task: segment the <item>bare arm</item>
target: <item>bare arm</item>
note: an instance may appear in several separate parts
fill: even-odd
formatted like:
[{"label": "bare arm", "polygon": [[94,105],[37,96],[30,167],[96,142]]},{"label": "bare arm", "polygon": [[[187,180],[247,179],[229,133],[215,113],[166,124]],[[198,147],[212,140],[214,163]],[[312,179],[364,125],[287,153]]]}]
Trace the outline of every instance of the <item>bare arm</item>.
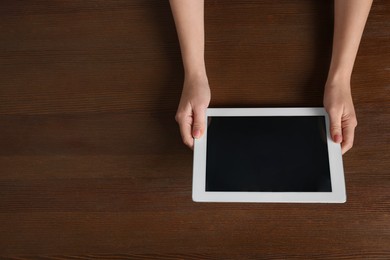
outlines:
[{"label": "bare arm", "polygon": [[204,58],[204,1],[200,0],[170,0],[171,9],[173,14],[178,35],[182,54],[183,63],[186,75],[198,75],[202,76],[206,74]]},{"label": "bare arm", "polygon": [[[354,63],[362,34],[372,2],[372,0],[335,0],[335,21],[333,47],[332,59],[324,94],[324,105],[330,115],[332,139],[336,142],[341,143],[343,154],[353,146],[354,132],[357,122],[351,94],[350,79]],[[198,138],[204,133],[204,119],[205,111],[210,101],[210,90],[207,78],[204,59],[204,0],[170,0],[172,10],[180,43],[185,74],[185,79],[180,103],[175,118],[179,125],[183,141],[189,147],[193,148],[193,137]]]},{"label": "bare arm", "polygon": [[205,120],[205,113],[210,101],[210,90],[206,73],[204,58],[204,0],[170,0],[171,9],[173,14],[180,44],[185,73],[185,77],[181,99],[175,118],[179,125],[182,138],[184,143],[191,148],[193,147],[193,138],[198,138],[204,133],[205,127],[204,118]]},{"label": "bare arm", "polygon": [[331,127],[331,134],[334,141],[342,144],[342,152],[344,153],[352,147],[354,138],[354,132],[357,122],[351,94],[350,80],[355,60],[362,35],[367,18],[372,4],[372,0],[335,0],[335,13],[333,47],[332,58],[327,81],[325,88],[324,99],[324,105],[330,115]]}]

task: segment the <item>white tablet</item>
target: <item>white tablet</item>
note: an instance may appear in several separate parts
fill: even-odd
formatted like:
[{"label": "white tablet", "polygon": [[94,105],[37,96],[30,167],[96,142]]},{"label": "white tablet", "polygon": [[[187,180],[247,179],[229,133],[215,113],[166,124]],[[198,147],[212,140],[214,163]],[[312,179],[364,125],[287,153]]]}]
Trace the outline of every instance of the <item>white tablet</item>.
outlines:
[{"label": "white tablet", "polygon": [[193,200],[197,202],[255,202],[342,203],[346,201],[345,184],[341,149],[340,144],[333,143],[329,131],[329,118],[324,108],[208,108],[205,120],[207,127],[205,133],[200,139],[195,139],[194,148],[193,181]]}]

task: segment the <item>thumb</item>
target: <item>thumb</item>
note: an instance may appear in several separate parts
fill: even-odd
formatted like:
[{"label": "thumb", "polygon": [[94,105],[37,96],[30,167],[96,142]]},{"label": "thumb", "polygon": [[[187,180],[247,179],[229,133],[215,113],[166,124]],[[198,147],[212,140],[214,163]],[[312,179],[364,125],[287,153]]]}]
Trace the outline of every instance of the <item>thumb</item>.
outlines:
[{"label": "thumb", "polygon": [[337,143],[341,143],[343,139],[342,134],[342,127],[341,123],[342,119],[342,114],[337,111],[336,112],[332,111],[334,112],[329,112],[330,122],[330,130],[333,141]]},{"label": "thumb", "polygon": [[193,137],[197,139],[201,137],[204,131],[205,125],[205,109],[199,108],[195,109],[194,110],[193,120],[192,133]]}]

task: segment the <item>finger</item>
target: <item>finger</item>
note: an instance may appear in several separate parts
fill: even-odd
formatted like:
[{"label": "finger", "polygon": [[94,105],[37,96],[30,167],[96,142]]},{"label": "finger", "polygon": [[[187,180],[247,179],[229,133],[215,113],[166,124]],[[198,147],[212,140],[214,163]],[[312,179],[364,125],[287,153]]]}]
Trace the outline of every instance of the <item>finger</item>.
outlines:
[{"label": "finger", "polygon": [[205,130],[205,117],[206,109],[202,107],[199,107],[194,109],[194,119],[192,129],[192,136],[197,139],[201,137],[203,134]]},{"label": "finger", "polygon": [[183,143],[190,148],[193,149],[194,142],[193,138],[191,134],[191,124],[182,120],[178,122],[179,124],[180,131]]},{"label": "finger", "polygon": [[183,143],[192,149],[193,145],[193,138],[191,134],[192,125],[193,119],[191,115],[191,109],[192,108],[188,107],[186,108],[178,111],[175,117],[175,119],[179,125],[181,135]]},{"label": "finger", "polygon": [[342,116],[342,111],[340,110],[338,111],[331,111],[329,112],[330,122],[330,130],[332,138],[335,143],[341,143],[343,139],[342,130],[341,120]]},{"label": "finger", "polygon": [[354,139],[355,126],[351,125],[350,125],[343,128],[343,141],[341,145],[342,150],[342,154],[344,154],[349,150],[351,149],[353,145]]}]

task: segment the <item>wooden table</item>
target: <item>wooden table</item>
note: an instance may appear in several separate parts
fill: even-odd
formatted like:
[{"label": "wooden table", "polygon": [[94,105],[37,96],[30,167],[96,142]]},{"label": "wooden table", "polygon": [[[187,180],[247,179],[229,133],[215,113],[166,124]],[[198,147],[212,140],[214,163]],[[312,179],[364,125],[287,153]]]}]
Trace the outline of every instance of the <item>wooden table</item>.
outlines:
[{"label": "wooden table", "polygon": [[[6,259],[124,259],[132,258],[157,259],[390,259],[390,158],[389,153],[390,105],[390,2],[383,0],[375,1],[364,33],[352,79],[353,96],[359,121],[354,148],[344,156],[348,200],[346,204],[270,204],[194,203],[191,199],[192,171],[192,152],[182,144],[174,116],[180,97],[183,75],[179,46],[168,1],[123,0],[29,1],[2,0],[0,6],[0,254]],[[235,1],[206,1],[206,61],[212,92],[211,107],[254,107],[321,106],[324,85],[330,58],[333,20],[332,1]]]}]

